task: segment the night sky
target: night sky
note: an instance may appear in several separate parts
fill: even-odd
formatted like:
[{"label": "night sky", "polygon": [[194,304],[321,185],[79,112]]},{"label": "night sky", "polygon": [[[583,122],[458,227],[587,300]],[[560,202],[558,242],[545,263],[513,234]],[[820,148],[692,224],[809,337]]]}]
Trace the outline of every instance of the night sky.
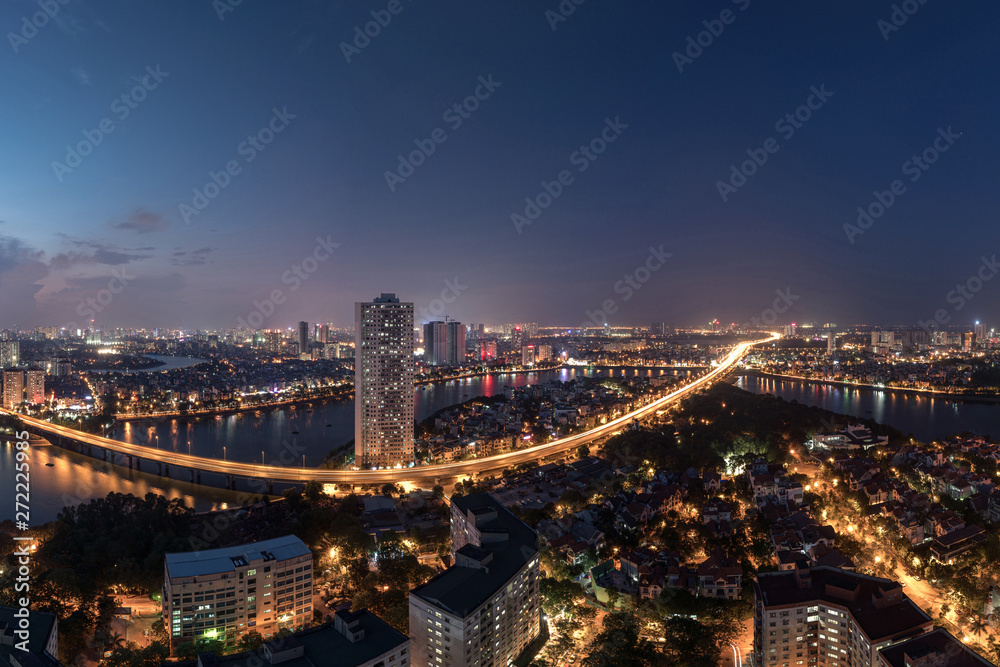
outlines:
[{"label": "night sky", "polygon": [[[233,328],[277,289],[282,297],[264,327],[286,327],[301,319],[352,326],[353,302],[393,291],[424,315],[449,315],[465,322],[534,321],[577,326],[609,301],[612,324],[746,322],[771,308],[779,292],[793,297],[778,321],[913,324],[943,310],[953,323],[999,320],[1000,284],[991,258],[998,252],[1000,8],[995,2],[910,1],[898,4],[874,1],[766,4],[760,0],[709,3],[573,1],[529,1],[439,3],[421,0],[275,3],[49,1],[54,17],[37,16],[38,2],[8,1],[0,8],[3,154],[0,164],[0,327],[79,324],[94,309],[98,326]],[[419,148],[434,148],[412,172],[399,159]],[[357,38],[355,28],[380,19],[374,38]],[[859,206],[883,214],[856,228]],[[978,274],[967,297],[948,293]],[[929,148],[934,164],[910,162]],[[450,305],[434,310],[443,291]]]}]

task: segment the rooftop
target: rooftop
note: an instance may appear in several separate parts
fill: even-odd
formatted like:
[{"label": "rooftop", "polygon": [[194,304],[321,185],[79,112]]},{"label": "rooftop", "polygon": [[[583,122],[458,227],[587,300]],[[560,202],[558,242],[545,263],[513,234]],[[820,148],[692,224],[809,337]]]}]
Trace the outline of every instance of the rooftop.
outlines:
[{"label": "rooftop", "polygon": [[[28,652],[34,659],[30,664],[42,665],[54,667],[61,664],[45,654],[46,645],[56,620],[55,615],[43,612],[31,611],[29,617],[31,631],[28,638]],[[14,644],[19,643],[22,639],[13,633],[19,626],[19,619],[15,617],[16,609],[12,607],[0,606],[0,667],[8,667],[12,664],[11,655],[14,650]],[[26,658],[23,652],[18,651],[17,661],[22,664],[29,664],[30,659]]]},{"label": "rooftop", "polygon": [[422,599],[460,617],[465,617],[493,595],[534,557],[538,554],[536,533],[514,515],[490,493],[453,498],[452,502],[462,513],[480,516],[496,511],[496,518],[485,522],[476,522],[481,533],[506,534],[506,539],[485,541],[480,545],[476,545],[479,551],[492,554],[492,558],[480,568],[457,565],[438,575],[425,584],[410,591],[410,596]]},{"label": "rooftop", "polygon": [[944,628],[938,628],[933,631],[880,651],[884,660],[892,667],[921,667],[925,665],[936,667],[977,667],[993,665],[979,656],[959,641]]},{"label": "rooftop", "polygon": [[165,556],[168,573],[171,578],[201,576],[235,571],[237,567],[246,565],[257,560],[283,560],[312,554],[309,548],[296,536],[291,535],[264,541],[217,549],[174,553],[169,553]]},{"label": "rooftop", "polygon": [[[410,639],[367,610],[346,615],[345,620],[359,624],[352,629],[364,629],[364,638],[353,643],[339,631],[332,622],[304,630],[282,639],[278,639],[255,651],[227,656],[212,656],[211,665],[241,667],[250,664],[279,664],[276,659],[273,663],[268,657],[268,653],[279,654],[286,651],[293,652],[301,647],[301,655],[280,660],[282,667],[314,667],[318,665],[336,665],[340,667],[351,667],[364,664],[379,656],[396,650]],[[172,663],[178,667],[194,667],[198,661]],[[207,663],[202,654],[202,665]]]},{"label": "rooftop", "polygon": [[827,566],[818,566],[802,572],[792,571],[761,573],[754,587],[766,606],[801,605],[812,601],[823,602],[847,608],[871,641],[898,635],[928,623],[932,620],[904,594],[899,583],[889,580]]}]

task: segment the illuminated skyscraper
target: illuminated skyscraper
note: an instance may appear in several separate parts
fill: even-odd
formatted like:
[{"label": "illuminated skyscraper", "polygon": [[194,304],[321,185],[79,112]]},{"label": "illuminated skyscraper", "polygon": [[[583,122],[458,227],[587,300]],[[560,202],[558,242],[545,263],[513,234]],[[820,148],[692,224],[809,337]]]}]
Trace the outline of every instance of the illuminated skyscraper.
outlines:
[{"label": "illuminated skyscraper", "polygon": [[356,325],[355,356],[355,440],[356,464],[362,467],[390,467],[400,464],[405,465],[414,461],[414,370],[413,303],[400,303],[395,294],[384,294],[370,302],[358,302],[355,307]]},{"label": "illuminated skyscraper", "polygon": [[24,373],[20,370],[7,370],[2,373],[3,377],[3,407],[7,409],[12,409],[20,405],[24,399]]},{"label": "illuminated skyscraper", "polygon": [[25,394],[25,398],[29,404],[35,405],[45,402],[45,396],[44,381],[45,371],[38,369],[30,369],[26,371]]},{"label": "illuminated skyscraper", "polygon": [[281,351],[282,339],[282,335],[280,330],[264,330],[262,333],[263,347],[265,351],[276,354]]}]

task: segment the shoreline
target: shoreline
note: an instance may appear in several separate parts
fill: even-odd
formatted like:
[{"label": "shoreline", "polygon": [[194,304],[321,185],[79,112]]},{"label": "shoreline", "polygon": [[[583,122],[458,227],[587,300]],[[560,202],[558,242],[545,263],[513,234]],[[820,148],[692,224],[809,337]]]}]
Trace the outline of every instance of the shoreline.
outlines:
[{"label": "shoreline", "polygon": [[772,373],[751,369],[744,369],[734,373],[735,376],[744,375],[753,375],[803,383],[821,384],[877,391],[901,392],[953,401],[989,404],[1000,403],[1000,395],[982,395],[962,393],[954,393],[923,389],[881,386],[843,381],[822,379]]},{"label": "shoreline", "polygon": [[[138,415],[129,413],[115,414],[116,421],[125,422],[200,417],[220,416],[252,411],[260,411],[316,402],[324,403],[353,397],[353,389],[349,394],[341,395],[325,395],[297,398],[274,402],[258,406],[245,406],[203,411],[189,411],[185,413],[163,413],[148,415]],[[415,386],[447,383],[453,381],[493,375],[513,375],[529,373],[553,371],[563,367],[563,363],[551,367],[493,372],[487,371],[445,378],[426,379],[415,381]]]}]

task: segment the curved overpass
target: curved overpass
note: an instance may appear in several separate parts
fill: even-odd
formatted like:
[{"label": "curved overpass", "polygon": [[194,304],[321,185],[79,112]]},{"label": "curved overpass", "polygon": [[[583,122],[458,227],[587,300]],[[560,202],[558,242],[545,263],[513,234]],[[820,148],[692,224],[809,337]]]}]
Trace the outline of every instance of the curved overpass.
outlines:
[{"label": "curved overpass", "polygon": [[251,478],[290,482],[303,482],[314,480],[324,483],[373,484],[471,476],[557,455],[607,436],[624,427],[634,420],[643,418],[713,382],[729,371],[751,346],[780,338],[776,333],[770,337],[738,344],[713,371],[639,409],[583,433],[509,453],[458,462],[387,470],[332,470],[224,461],[149,448],[89,434],[4,410],[0,411],[17,416],[32,430],[50,436],[58,436],[130,457],[197,471],[221,474],[230,477]]}]

